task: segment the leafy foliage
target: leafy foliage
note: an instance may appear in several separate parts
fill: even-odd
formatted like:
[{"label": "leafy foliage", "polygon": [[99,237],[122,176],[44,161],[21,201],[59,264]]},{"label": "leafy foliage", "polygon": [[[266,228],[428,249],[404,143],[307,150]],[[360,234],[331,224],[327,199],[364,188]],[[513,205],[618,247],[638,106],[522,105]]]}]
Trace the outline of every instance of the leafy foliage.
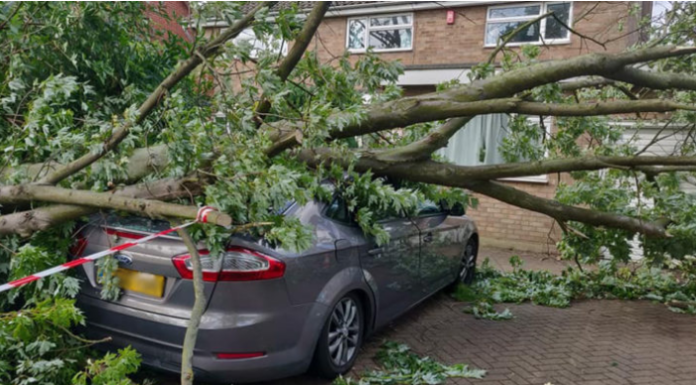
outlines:
[{"label": "leafy foliage", "polygon": [[86,385],[90,384],[97,385],[135,385],[135,383],[128,378],[127,375],[135,373],[138,369],[140,361],[140,356],[134,349],[128,347],[119,350],[117,354],[113,353],[108,353],[98,360],[90,361],[86,371],[76,374],[73,380],[73,384],[78,385]]},{"label": "leafy foliage", "polygon": [[74,305],[74,301],[63,298],[55,298],[37,302],[31,309],[0,314],[0,344],[4,347],[0,353],[0,379],[3,383],[15,385],[42,384],[67,384],[74,378],[78,384],[87,384],[87,378],[92,378],[93,384],[109,384],[128,385],[133,384],[124,376],[137,370],[140,360],[136,352],[131,349],[126,349],[109,355],[89,365],[87,372],[80,372],[92,353],[87,347],[99,342],[87,340],[72,333],[69,328],[84,323],[84,316]]},{"label": "leafy foliage", "polygon": [[382,370],[374,370],[366,373],[357,380],[341,377],[334,381],[333,385],[370,385],[374,384],[391,385],[403,384],[416,385],[432,385],[444,383],[447,378],[472,378],[479,379],[485,377],[486,371],[479,369],[473,369],[463,364],[457,364],[449,366],[435,361],[428,357],[421,357],[411,351],[407,345],[386,341],[377,353],[376,358]]},{"label": "leafy foliage", "polygon": [[584,271],[573,267],[567,268],[560,276],[546,271],[525,270],[519,257],[514,256],[509,260],[514,269],[509,273],[500,272],[491,267],[487,258],[477,272],[477,279],[472,286],[459,285],[453,295],[457,300],[474,303],[468,310],[477,318],[497,320],[512,319],[512,314],[507,308],[502,312],[498,312],[493,308],[493,304],[502,303],[522,303],[528,301],[538,305],[562,308],[570,306],[572,300],[586,298],[632,300],[645,299],[664,303],[674,312],[696,314],[696,281],[694,257],[688,258],[688,266],[681,266],[680,272],[664,271],[660,268],[647,266],[643,264],[618,266],[610,261],[605,261],[599,264],[596,269]]},{"label": "leafy foliage", "polygon": [[[0,176],[3,184],[34,181],[36,176],[18,164],[45,162],[69,162],[86,152],[98,151],[114,127],[130,115],[122,113],[142,101],[186,52],[186,44],[179,38],[155,28],[145,13],[156,14],[166,20],[170,18],[155,5],[140,2],[115,4],[83,3],[11,3],[0,4],[0,116],[0,137],[4,144]],[[138,354],[129,349],[89,362],[96,354],[88,348],[100,341],[89,341],[73,333],[73,327],[84,323],[83,316],[72,299],[79,289],[79,281],[69,274],[58,274],[34,282],[22,288],[0,295],[0,333],[0,382],[11,384],[64,384],[68,383],[131,384],[125,375],[135,371],[140,364]],[[0,251],[0,280],[5,282],[63,263],[73,242],[74,221],[33,235],[28,238],[4,237]],[[125,159],[140,142],[129,138],[119,148],[119,152],[108,155],[98,166],[64,182],[66,186],[86,186],[100,192],[127,178]],[[192,100],[199,86],[191,80],[185,80],[178,91],[182,98]],[[162,125],[157,118],[134,127],[134,132],[142,133]],[[13,207],[2,207],[3,215]]]}]

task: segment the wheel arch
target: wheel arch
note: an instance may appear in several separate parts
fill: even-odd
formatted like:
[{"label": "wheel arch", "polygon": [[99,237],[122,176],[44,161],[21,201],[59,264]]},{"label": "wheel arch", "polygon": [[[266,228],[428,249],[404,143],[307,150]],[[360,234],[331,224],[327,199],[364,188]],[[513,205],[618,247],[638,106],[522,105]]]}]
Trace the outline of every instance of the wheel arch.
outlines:
[{"label": "wheel arch", "polygon": [[365,327],[364,336],[374,329],[376,314],[376,301],[371,289],[366,281],[362,270],[358,267],[349,267],[334,275],[324,286],[317,297],[316,302],[325,305],[327,310],[324,316],[324,321],[329,317],[332,307],[342,298],[351,293],[355,293],[361,303],[361,307],[365,316],[366,323]]},{"label": "wheel arch", "polygon": [[479,253],[478,252],[478,251],[480,244],[479,236],[477,232],[475,232],[470,236],[469,241],[474,241],[475,243],[475,252]]}]

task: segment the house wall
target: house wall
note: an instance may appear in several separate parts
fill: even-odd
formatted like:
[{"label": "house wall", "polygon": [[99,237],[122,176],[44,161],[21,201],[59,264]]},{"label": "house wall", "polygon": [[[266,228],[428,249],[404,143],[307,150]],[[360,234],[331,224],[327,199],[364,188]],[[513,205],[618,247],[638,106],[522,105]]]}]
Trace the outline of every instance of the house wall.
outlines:
[{"label": "house wall", "polygon": [[[187,1],[165,1],[161,2],[148,2],[153,7],[162,7],[158,10],[152,9],[146,11],[146,15],[150,18],[157,29],[160,29],[177,35],[188,41],[192,41],[192,36],[184,30],[181,24],[177,23],[177,19],[190,16],[190,9]],[[168,20],[161,16],[160,13],[166,13],[170,19]]]},{"label": "house wall", "polygon": [[[479,62],[487,60],[493,49],[484,47],[484,38],[488,6],[476,6],[455,8],[455,23],[449,26],[446,22],[447,3],[440,9],[414,12],[414,28],[413,49],[405,52],[379,53],[384,60],[400,60],[410,70],[457,69],[460,79],[467,79],[458,69],[466,69]],[[630,7],[641,3],[617,2],[574,2],[572,14],[573,28],[579,33],[602,42],[611,41],[604,46],[571,34],[570,43],[550,45],[542,48],[541,60],[563,59],[591,52],[618,52],[637,42],[641,34],[634,32],[637,23],[629,14]],[[468,215],[475,219],[479,228],[482,244],[528,251],[556,253],[555,243],[560,237],[560,228],[547,216],[515,207],[488,197],[475,194],[479,201],[479,208],[468,210]],[[345,53],[347,26],[347,17],[329,17],[323,22],[311,47],[316,50],[321,61],[328,61]],[[547,175],[547,183],[514,182],[503,182],[522,191],[544,198],[553,199],[559,181],[571,182],[569,175]],[[405,88],[405,94],[409,96],[432,91],[434,86],[420,84]],[[362,54],[351,54],[351,60],[357,60]]]},{"label": "house wall", "polygon": [[[446,22],[447,3],[442,3],[443,9],[418,11],[414,12],[414,28],[413,49],[405,52],[384,52],[379,55],[386,60],[399,60],[408,67],[415,65],[426,65],[459,64],[465,66],[477,63],[487,59],[493,49],[484,47],[484,38],[488,5],[455,8],[455,23],[449,26]],[[573,2],[573,27],[576,31],[599,41],[614,40],[606,45],[606,51],[611,52],[620,51],[638,40],[639,33],[628,33],[635,28],[635,20],[627,15],[631,2]],[[322,60],[327,61],[344,53],[346,44],[347,17],[327,17],[319,29],[316,47]],[[549,45],[543,49],[541,60],[569,58],[583,53],[605,50],[599,45],[588,40],[583,41],[577,36],[571,36],[570,43]],[[352,59],[356,61],[361,54],[351,54]]]}]

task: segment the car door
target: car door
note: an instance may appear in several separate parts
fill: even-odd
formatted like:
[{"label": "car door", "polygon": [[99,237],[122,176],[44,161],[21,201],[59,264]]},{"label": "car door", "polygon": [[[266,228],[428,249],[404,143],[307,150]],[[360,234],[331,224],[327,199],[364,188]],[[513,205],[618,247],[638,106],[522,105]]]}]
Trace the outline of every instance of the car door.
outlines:
[{"label": "car door", "polygon": [[420,253],[420,278],[422,282],[422,295],[427,296],[440,289],[452,282],[456,274],[463,251],[464,232],[461,226],[461,221],[448,215],[440,206],[432,202],[426,201],[420,205],[417,216],[413,219],[419,229],[421,242]]},{"label": "car door", "polygon": [[374,240],[370,240],[367,250],[361,254],[360,261],[368,282],[372,284],[377,304],[376,326],[378,327],[390,321],[405,311],[414,304],[422,290],[420,279],[419,252],[420,247],[420,231],[413,221],[408,218],[389,218],[378,222],[391,235],[388,244],[378,245]]}]

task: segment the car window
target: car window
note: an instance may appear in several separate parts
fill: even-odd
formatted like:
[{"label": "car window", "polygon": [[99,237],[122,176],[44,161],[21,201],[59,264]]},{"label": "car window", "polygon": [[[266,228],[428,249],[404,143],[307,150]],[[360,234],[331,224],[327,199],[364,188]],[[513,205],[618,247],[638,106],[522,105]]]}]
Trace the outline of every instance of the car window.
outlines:
[{"label": "car window", "polygon": [[325,212],[326,216],[334,220],[345,223],[350,223],[351,221],[347,206],[344,200],[336,196],[333,201],[330,203]]},{"label": "car window", "polygon": [[440,214],[442,211],[439,205],[429,200],[418,202],[417,216],[424,216]]}]

